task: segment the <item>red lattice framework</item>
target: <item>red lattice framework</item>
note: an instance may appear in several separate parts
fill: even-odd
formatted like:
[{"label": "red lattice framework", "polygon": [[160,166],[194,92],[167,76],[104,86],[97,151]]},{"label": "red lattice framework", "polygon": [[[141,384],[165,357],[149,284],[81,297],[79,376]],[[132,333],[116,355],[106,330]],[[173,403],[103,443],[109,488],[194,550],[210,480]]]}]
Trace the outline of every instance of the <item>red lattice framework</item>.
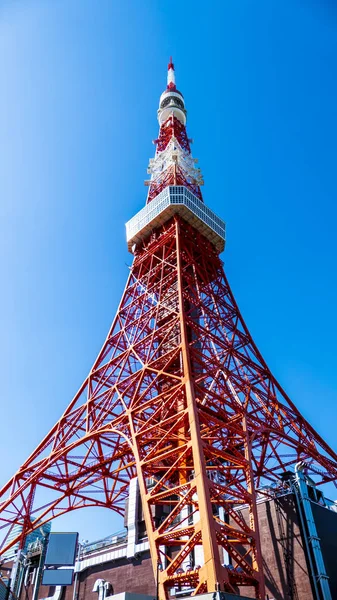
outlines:
[{"label": "red lattice framework", "polygon": [[186,128],[184,124],[172,114],[166,120],[160,127],[159,137],[153,142],[156,144],[157,148],[156,147],[157,152],[161,152],[165,150],[169,142],[173,137],[177,140],[180,145],[182,149],[189,153],[191,152],[190,145],[191,140],[188,138]]},{"label": "red lattice framework", "polygon": [[[170,185],[182,185],[188,188],[196,196],[203,201],[202,194],[199,186],[192,177],[190,177],[177,165],[172,165],[148,183],[150,187],[147,200],[147,203],[151,202],[163,189]],[[166,149],[173,137],[178,143],[182,150],[189,154],[191,153],[190,146],[191,140],[188,138],[185,125],[172,114],[171,114],[161,126],[158,139],[155,142],[157,146],[156,151],[156,155]]]},{"label": "red lattice framework", "polygon": [[[160,598],[168,598],[172,587],[193,587],[196,594],[221,589],[234,592],[243,586],[254,589],[256,598],[264,598],[263,562],[257,521],[256,494],[267,494],[268,487],[282,484],[282,475],[298,461],[306,461],[310,475],[320,483],[337,480],[337,456],[301,415],[271,373],[253,341],[240,313],[224,273],[223,266],[213,246],[184,221],[176,217],[152,235],[135,256],[122,300],[104,345],[87,378],[59,421],[1,492],[0,523],[4,536],[3,551],[20,539],[7,540],[15,524],[23,524],[22,537],[45,522],[67,512],[88,506],[103,506],[123,514],[130,478],[138,476],[154,571],[160,561]],[[232,569],[223,566],[223,549],[230,554]],[[196,548],[203,553],[203,564],[193,564]],[[249,519],[245,521],[240,510],[243,505],[248,507]],[[185,572],[181,567],[188,557],[192,567]]]}]

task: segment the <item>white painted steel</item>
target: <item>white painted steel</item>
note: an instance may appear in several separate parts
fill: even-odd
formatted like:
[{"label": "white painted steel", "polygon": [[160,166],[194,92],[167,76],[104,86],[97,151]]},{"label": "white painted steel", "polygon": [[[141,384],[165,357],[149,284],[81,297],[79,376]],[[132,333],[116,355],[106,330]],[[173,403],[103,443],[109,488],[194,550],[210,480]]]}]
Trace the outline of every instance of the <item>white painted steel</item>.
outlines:
[{"label": "white painted steel", "polygon": [[175,75],[174,68],[170,67],[172,68],[168,69],[167,84],[169,86],[171,84],[175,85]]},{"label": "white painted steel", "polygon": [[215,246],[219,253],[223,251],[225,246],[225,223],[187,188],[183,186],[168,186],[130,220],[126,224],[126,234],[129,252],[131,252],[134,245],[142,242],[156,228],[163,224],[175,214],[179,214],[207,238]]},{"label": "white painted steel", "polygon": [[197,160],[188,152],[182,149],[176,138],[173,135],[165,150],[158,152],[154,158],[149,160],[149,166],[147,171],[151,176],[151,181],[152,181],[159,177],[170,167],[177,165],[183,173],[186,181],[192,181],[196,185],[203,185],[203,178],[200,169],[195,167]]},{"label": "white painted steel", "polygon": [[136,553],[136,546],[138,538],[138,507],[139,491],[138,478],[136,477],[130,480],[129,490],[128,509],[128,523],[127,554],[127,558],[133,558]]},{"label": "white painted steel", "polygon": [[[127,557],[127,546],[126,542],[117,549],[108,551],[94,556],[89,558],[85,558],[77,562],[75,566],[75,572],[81,572],[90,567],[120,559]],[[146,539],[145,541],[136,544],[135,549],[136,555],[145,552],[149,551],[149,543]]]}]

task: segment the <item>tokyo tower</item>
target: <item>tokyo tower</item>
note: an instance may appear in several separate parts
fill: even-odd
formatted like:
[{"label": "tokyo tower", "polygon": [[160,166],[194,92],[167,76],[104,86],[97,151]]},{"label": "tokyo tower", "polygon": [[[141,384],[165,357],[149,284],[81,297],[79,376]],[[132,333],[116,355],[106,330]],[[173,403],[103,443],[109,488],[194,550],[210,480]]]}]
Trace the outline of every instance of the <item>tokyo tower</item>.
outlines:
[{"label": "tokyo tower", "polygon": [[[270,371],[254,342],[242,317],[226,278],[220,256],[225,244],[225,223],[205,205],[201,191],[203,180],[192,154],[186,128],[185,98],[176,87],[174,65],[170,59],[167,86],[160,98],[158,113],[159,131],[154,159],[150,159],[147,203],[126,225],[128,247],[134,258],[123,295],[105,342],[87,377],[59,420],[30,456],[0,492],[0,524],[3,552],[41,525],[64,513],[89,506],[108,507],[123,516],[130,486],[139,486],[154,572],[159,574],[159,599],[169,598],[171,588],[187,588],[194,595],[217,590],[248,593],[265,600],[263,560],[257,515],[257,497],[266,497],[283,486],[286,474],[300,462],[318,485],[337,479],[337,456],[299,412]],[[21,533],[13,537],[16,525],[22,525]]]}]

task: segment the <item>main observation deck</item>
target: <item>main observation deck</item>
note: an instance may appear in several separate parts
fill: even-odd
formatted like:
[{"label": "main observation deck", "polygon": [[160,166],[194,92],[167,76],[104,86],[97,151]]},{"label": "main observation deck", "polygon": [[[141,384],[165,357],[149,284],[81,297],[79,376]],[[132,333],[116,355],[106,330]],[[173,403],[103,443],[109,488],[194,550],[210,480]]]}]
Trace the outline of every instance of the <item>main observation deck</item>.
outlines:
[{"label": "main observation deck", "polygon": [[169,220],[173,215],[178,214],[208,239],[216,248],[219,254],[224,250],[225,244],[225,223],[211,210],[189,190],[183,186],[168,186],[130,220],[126,224],[126,234],[129,252],[132,252],[133,244],[138,244],[144,241],[154,229],[159,227]]}]

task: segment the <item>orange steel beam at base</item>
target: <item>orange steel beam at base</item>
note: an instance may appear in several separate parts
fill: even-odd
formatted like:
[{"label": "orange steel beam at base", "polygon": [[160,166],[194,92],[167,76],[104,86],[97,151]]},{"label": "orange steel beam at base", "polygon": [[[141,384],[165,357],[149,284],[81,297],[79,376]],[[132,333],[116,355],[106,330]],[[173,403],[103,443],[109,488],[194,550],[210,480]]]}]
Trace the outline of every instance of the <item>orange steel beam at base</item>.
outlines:
[{"label": "orange steel beam at base", "polygon": [[[60,515],[89,506],[107,507],[123,515],[131,478],[138,477],[154,573],[159,576],[159,600],[168,600],[174,588],[193,595],[220,590],[237,593],[250,587],[258,600],[265,600],[263,561],[257,518],[257,498],[267,498],[284,485],[284,474],[298,462],[305,461],[308,474],[319,484],[337,480],[337,456],[302,416],[273,376],[257,348],[243,320],[228,283],[219,254],[224,249],[224,223],[203,203],[200,187],[204,181],[190,153],[190,142],[187,136],[185,100],[175,85],[174,65],[170,59],[167,87],[160,99],[158,114],[160,129],[155,158],[149,164],[150,179],[147,204],[127,225],[129,248],[135,256],[120,305],[104,344],[88,376],[61,418],[9,482],[0,491],[0,528],[2,553],[18,542],[22,545],[27,534]],[[247,508],[248,520],[243,519],[241,507]],[[13,535],[17,524],[23,528],[20,534]]]},{"label": "orange steel beam at base", "polygon": [[[1,492],[0,527],[9,534],[16,523],[23,524],[23,534],[9,542],[5,535],[3,550],[46,521],[66,512],[88,506],[105,506],[123,514],[130,478],[138,475],[154,571],[160,561],[160,599],[168,598],[171,588],[193,588],[198,593],[220,589],[233,592],[246,586],[254,587],[256,598],[264,598],[262,559],[256,514],[256,495],[268,495],[271,483],[282,485],[282,474],[300,460],[307,461],[309,473],[323,482],[337,479],[337,457],[299,413],[273,377],[258,351],[242,319],[225,277],[222,264],[212,244],[182,219],[177,216],[156,232],[136,251],[128,282],[110,332],[88,377],[66,411],[41,444]],[[246,522],[239,511],[241,506],[249,506],[250,520]],[[230,556],[231,568],[224,566],[223,550]]]}]

